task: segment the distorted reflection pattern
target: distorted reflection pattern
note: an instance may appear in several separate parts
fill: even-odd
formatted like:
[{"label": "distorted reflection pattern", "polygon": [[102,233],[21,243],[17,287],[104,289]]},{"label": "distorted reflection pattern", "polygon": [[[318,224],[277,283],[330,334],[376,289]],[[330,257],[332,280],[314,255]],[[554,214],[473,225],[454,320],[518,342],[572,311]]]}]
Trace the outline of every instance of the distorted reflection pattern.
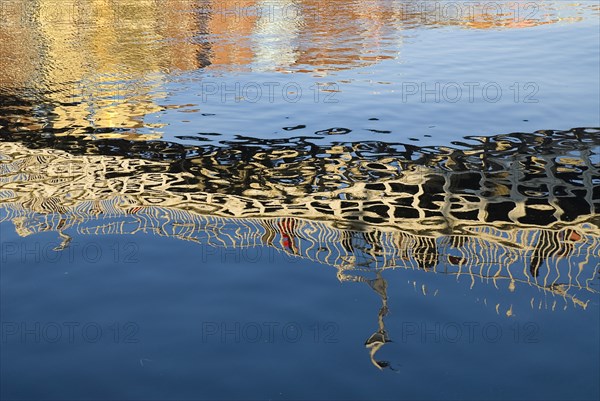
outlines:
[{"label": "distorted reflection pattern", "polygon": [[577,304],[585,306],[569,288],[598,291],[588,285],[594,274],[593,266],[566,275],[556,264],[573,256],[598,255],[599,165],[594,162],[600,142],[597,129],[575,129],[567,132],[551,131],[468,138],[452,147],[417,147],[413,145],[382,143],[336,143],[327,147],[315,145],[309,137],[289,141],[266,141],[248,138],[200,147],[183,146],[175,143],[114,140],[83,141],[75,137],[45,138],[30,134],[4,135],[1,143],[3,220],[12,220],[19,234],[25,236],[44,231],[56,231],[62,240],[61,248],[68,246],[70,230],[91,234],[141,231],[214,245],[232,247],[262,245],[277,247],[291,255],[307,258],[337,267],[340,279],[349,279],[362,273],[397,267],[417,268],[461,275],[530,284],[572,299]]}]

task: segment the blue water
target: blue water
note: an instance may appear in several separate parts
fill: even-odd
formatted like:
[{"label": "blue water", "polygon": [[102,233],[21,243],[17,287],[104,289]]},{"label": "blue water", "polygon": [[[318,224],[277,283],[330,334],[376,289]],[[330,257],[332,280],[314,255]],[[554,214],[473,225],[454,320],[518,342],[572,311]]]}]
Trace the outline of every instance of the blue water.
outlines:
[{"label": "blue water", "polygon": [[[252,10],[236,21],[236,1],[84,2],[59,8],[52,1],[14,1],[0,4],[0,160],[0,400],[398,399],[441,400],[531,400],[598,399],[600,395],[600,38],[598,2],[535,1],[521,5],[522,19],[511,18],[509,2],[497,2],[506,13],[484,12],[473,20],[443,16],[435,8],[413,16],[408,11],[425,4],[407,1],[247,1],[249,7],[276,6],[273,16],[257,17]],[[281,17],[281,8],[290,6],[300,13]],[[439,1],[426,6],[461,4]]]},{"label": "blue water", "polygon": [[[575,121],[580,126],[598,126],[600,71],[600,37],[597,24],[589,22],[578,25],[551,25],[519,30],[497,30],[485,31],[448,28],[402,32],[397,56],[392,60],[383,60],[375,66],[333,72],[322,77],[311,74],[281,74],[265,72],[232,73],[215,75],[201,71],[182,74],[175,82],[167,84],[165,91],[171,95],[166,100],[166,104],[189,104],[188,109],[199,109],[202,113],[213,114],[192,119],[182,113],[187,108],[159,112],[149,118],[177,129],[163,135],[170,140],[181,141],[177,136],[208,132],[222,133],[226,138],[239,134],[263,138],[309,135],[333,127],[345,127],[353,130],[344,136],[343,140],[398,140],[417,139],[419,144],[438,145],[468,135],[485,135],[546,129],[570,129]],[[302,129],[289,132],[283,127],[307,126]]]},{"label": "blue water", "polygon": [[[331,398],[338,399],[585,399],[598,393],[598,383],[592,379],[598,372],[598,298],[585,310],[573,309],[552,311],[528,307],[532,295],[545,303],[554,300],[524,287],[509,297],[517,308],[512,318],[496,314],[491,300],[484,306],[483,298],[503,300],[506,291],[480,282],[470,291],[470,278],[456,279],[412,270],[384,272],[390,298],[387,328],[393,339],[382,352],[398,371],[381,372],[371,365],[363,343],[376,329],[379,298],[363,283],[339,283],[332,268],[290,259],[263,249],[251,254],[209,250],[180,241],[146,235],[134,235],[126,237],[75,238],[83,250],[84,244],[97,244],[102,253],[95,264],[78,252],[67,262],[19,263],[20,255],[3,261],[2,279],[2,322],[26,322],[35,332],[34,321],[42,324],[76,322],[81,324],[96,323],[105,330],[97,341],[94,329],[90,329],[88,340],[76,328],[72,344],[65,326],[57,343],[35,342],[34,335],[8,335],[2,350],[2,398],[55,399],[196,399],[200,398],[273,399]],[[116,243],[135,244],[134,263],[115,262],[111,246]],[[18,238],[5,223],[2,227],[2,241],[30,247],[32,242]],[[263,331],[257,343],[251,327],[245,335],[235,328],[238,322],[243,327],[261,326]],[[302,329],[302,335],[281,332],[286,323]],[[111,325],[121,326],[125,333],[116,341]],[[469,339],[468,324],[479,324]],[[39,243],[55,239],[40,234]],[[456,324],[464,331],[457,341]],[[275,324],[270,338],[266,324]],[[426,296],[420,291],[423,285],[431,292]],[[231,332],[220,331],[223,323]],[[315,338],[316,326],[323,331]],[[502,336],[496,341],[498,326]]]}]

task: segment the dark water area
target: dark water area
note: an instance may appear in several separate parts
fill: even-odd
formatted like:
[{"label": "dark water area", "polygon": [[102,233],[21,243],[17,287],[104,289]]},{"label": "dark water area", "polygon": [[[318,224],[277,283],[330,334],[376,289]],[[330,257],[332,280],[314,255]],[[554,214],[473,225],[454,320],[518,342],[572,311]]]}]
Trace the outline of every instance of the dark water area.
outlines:
[{"label": "dark water area", "polygon": [[439,1],[166,1],[47,1],[0,2],[0,400],[302,399],[529,400],[599,399],[600,395],[600,37],[598,2],[531,1],[482,3]]}]

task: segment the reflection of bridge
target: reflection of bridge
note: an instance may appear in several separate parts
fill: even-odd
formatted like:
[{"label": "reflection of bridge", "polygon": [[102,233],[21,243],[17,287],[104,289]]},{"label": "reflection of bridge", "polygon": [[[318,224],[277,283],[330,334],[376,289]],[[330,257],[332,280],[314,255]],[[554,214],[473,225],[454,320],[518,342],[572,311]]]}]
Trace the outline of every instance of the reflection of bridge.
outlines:
[{"label": "reflection of bridge", "polygon": [[504,287],[513,292],[519,284],[538,288],[544,296],[542,300],[531,299],[531,307],[550,308],[572,305],[586,309],[590,298],[599,294],[596,273],[600,251],[599,189],[598,130],[580,130],[470,138],[471,143],[456,144],[457,148],[422,148],[407,145],[376,143],[339,143],[326,147],[315,145],[306,138],[284,142],[247,139],[199,148],[159,142],[92,141],[63,137],[59,140],[26,134],[5,135],[0,143],[0,222],[11,220],[20,236],[57,231],[57,251],[68,247],[72,235],[134,234],[139,233],[167,236],[217,247],[242,248],[266,246],[337,268],[339,279],[366,282],[382,299],[377,331],[365,342],[374,365],[382,369],[391,365],[376,358],[377,351],[389,341],[383,320],[387,313],[387,284],[381,274],[382,270],[400,268],[435,272]]}]

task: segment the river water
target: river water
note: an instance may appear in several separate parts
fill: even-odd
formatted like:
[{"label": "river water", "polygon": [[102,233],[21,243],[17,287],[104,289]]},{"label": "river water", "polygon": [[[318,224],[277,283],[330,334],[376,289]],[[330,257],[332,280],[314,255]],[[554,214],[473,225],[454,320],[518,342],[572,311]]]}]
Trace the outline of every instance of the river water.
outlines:
[{"label": "river water", "polygon": [[0,7],[0,398],[9,400],[148,399],[598,399],[600,371],[600,8],[596,1],[473,1],[313,0],[230,1],[160,0],[1,1]]}]

